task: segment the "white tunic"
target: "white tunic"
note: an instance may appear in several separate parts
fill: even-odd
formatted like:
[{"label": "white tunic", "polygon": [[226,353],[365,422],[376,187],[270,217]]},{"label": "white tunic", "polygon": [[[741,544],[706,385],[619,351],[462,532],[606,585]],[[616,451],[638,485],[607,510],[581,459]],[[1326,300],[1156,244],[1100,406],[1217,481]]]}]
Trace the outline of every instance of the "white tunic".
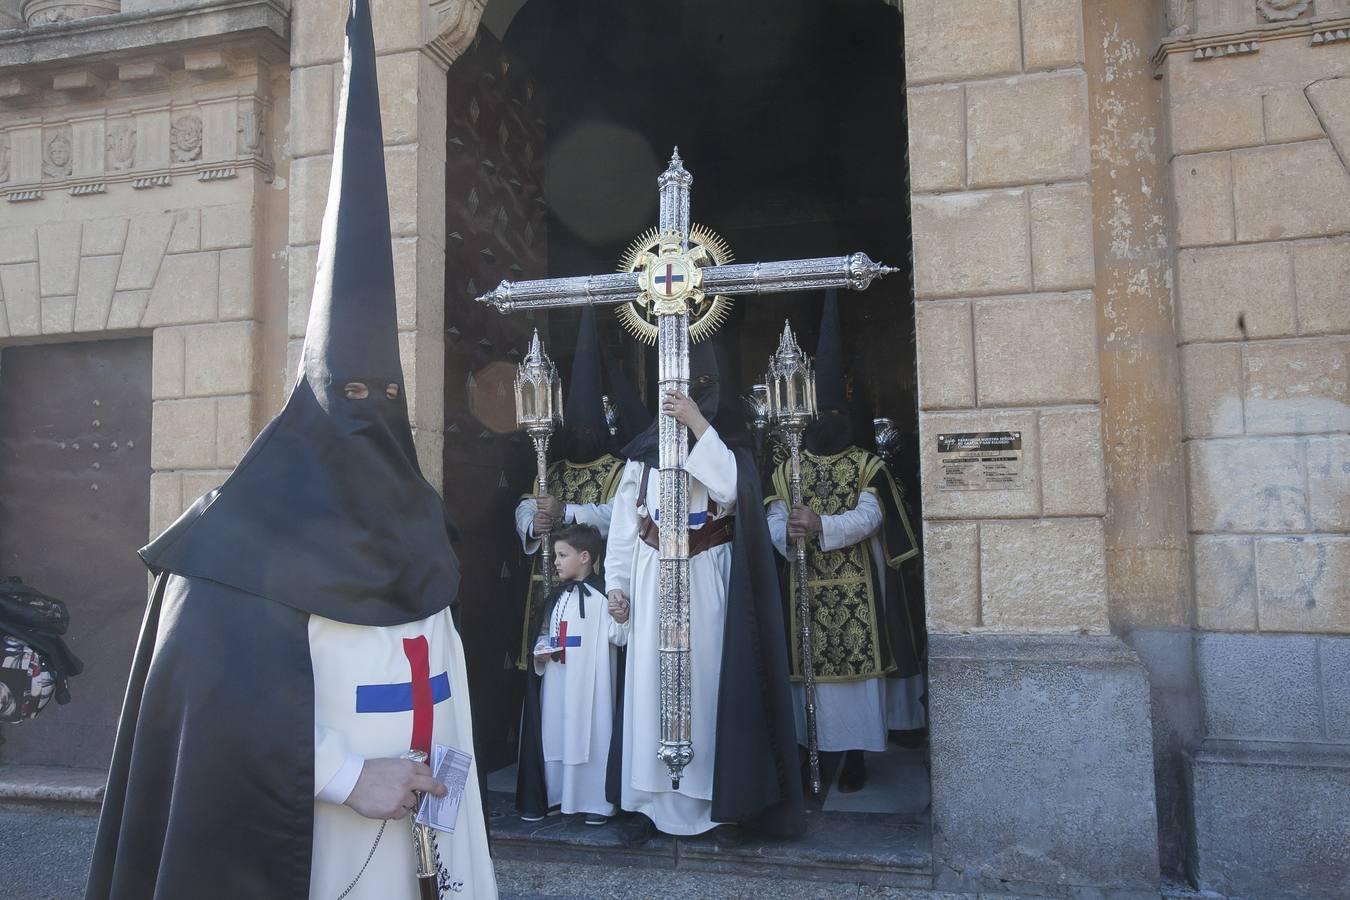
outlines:
[{"label": "white tunic", "polygon": [[618,648],[627,644],[628,625],[616,623],[608,613],[606,597],[592,587],[583,586],[587,594],[583,619],[577,589],[571,589],[558,600],[548,625],[548,637],[559,638],[564,635],[567,643],[565,658],[558,660],[535,658],[535,671],[542,675],[541,704],[543,756],[549,807],[560,805],[563,814],[586,813],[608,816],[616,811],[606,799],[605,784],[613,721]]},{"label": "white tunic", "polygon": [[[595,526],[603,539],[606,535],[610,526],[612,503],[594,504],[578,504],[566,503],[564,507],[564,524],[581,524]],[[538,537],[533,534],[532,523],[538,507],[536,498],[526,497],[519,502],[515,511],[516,530],[525,554],[534,555],[539,551],[540,543]]]},{"label": "white tunic", "polygon": [[[448,611],[418,622],[388,627],[356,626],[311,615],[308,628],[315,687],[315,811],[310,900],[334,900],[360,872],[382,824],[342,805],[357,780],[363,759],[399,756],[409,749],[413,724],[410,652],[416,655],[423,638],[433,699],[432,744],[445,744],[472,754],[473,734],[462,644]],[[475,762],[469,774],[454,835],[436,832],[440,858],[454,882],[462,882],[458,897],[496,898],[495,876],[488,848]],[[408,820],[390,821],[367,868],[348,897],[352,900],[414,900],[418,897],[411,832]]]},{"label": "white tunic", "polygon": [[[726,543],[707,550],[690,561],[690,603],[691,685],[693,761],[684,771],[679,792],[672,791],[668,769],[657,758],[660,734],[659,651],[659,553],[638,538],[639,515],[636,507],[642,463],[628,461],[613,503],[606,569],[607,590],[623,590],[631,600],[629,650],[627,654],[622,808],[647,815],[662,832],[678,835],[699,834],[716,826],[711,818],[712,780],[724,626],[733,545]],[[691,449],[686,465],[690,478],[689,516],[691,530],[735,513],[737,478],[735,456],[710,427]],[[654,466],[648,474],[647,506],[653,518],[659,517],[659,473]],[[709,498],[719,504],[717,514],[709,515]]]},{"label": "white tunic", "polygon": [[[887,748],[887,730],[906,730],[924,727],[924,711],[920,701],[923,685],[921,674],[903,678],[875,678],[852,682],[817,682],[816,723],[819,750],[824,751],[864,750],[881,752]],[[885,554],[881,539],[883,513],[879,502],[871,492],[863,491],[855,507],[835,515],[821,516],[820,550],[839,550],[867,540],[879,590],[885,591]],[[779,553],[790,560],[787,545],[788,507],[781,499],[770,502],[767,513],[770,535]],[[794,682],[794,708],[800,745],[807,746],[804,685]],[[894,602],[899,598],[885,598]]]}]

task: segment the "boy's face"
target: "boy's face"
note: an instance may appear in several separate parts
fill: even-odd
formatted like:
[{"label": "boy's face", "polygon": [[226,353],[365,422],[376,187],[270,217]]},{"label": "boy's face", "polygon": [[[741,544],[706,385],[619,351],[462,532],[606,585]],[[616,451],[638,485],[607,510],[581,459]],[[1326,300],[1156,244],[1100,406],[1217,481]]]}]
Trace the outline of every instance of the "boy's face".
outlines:
[{"label": "boy's face", "polygon": [[589,552],[578,550],[565,541],[559,541],[554,544],[554,561],[555,569],[560,579],[564,581],[582,581],[589,576],[591,568],[591,560]]}]

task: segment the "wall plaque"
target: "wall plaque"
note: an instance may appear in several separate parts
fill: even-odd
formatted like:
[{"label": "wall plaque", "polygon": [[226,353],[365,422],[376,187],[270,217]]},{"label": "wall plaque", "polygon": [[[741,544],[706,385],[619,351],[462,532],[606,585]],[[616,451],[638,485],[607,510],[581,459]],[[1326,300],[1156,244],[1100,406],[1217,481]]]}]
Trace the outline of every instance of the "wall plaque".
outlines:
[{"label": "wall plaque", "polygon": [[939,434],[937,438],[941,478],[940,489],[949,491],[966,490],[1013,490],[1022,488],[1022,432],[975,432]]}]

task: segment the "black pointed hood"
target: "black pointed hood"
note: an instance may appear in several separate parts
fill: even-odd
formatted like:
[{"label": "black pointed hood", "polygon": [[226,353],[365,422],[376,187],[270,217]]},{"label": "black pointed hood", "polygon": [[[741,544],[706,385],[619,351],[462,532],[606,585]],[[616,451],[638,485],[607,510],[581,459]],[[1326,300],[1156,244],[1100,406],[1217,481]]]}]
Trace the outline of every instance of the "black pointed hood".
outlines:
[{"label": "black pointed hood", "polygon": [[818,418],[808,426],[803,442],[807,450],[818,455],[833,455],[852,445],[853,431],[846,389],[842,328],[835,289],[828,289],[825,294],[814,365]]},{"label": "black pointed hood", "polygon": [[605,373],[605,382],[608,388],[608,394],[617,414],[618,433],[616,437],[619,446],[643,432],[653,420],[653,416],[647,409],[636,389],[622,369],[618,361],[608,348],[602,347],[602,356]]},{"label": "black pointed hood", "polygon": [[[715,338],[691,345],[690,351],[690,396],[698,405],[705,418],[716,428],[720,436],[729,444],[746,436],[743,419],[737,404],[734,382],[722,380],[734,378],[734,370],[728,352],[720,340]],[[656,467],[659,457],[659,416],[653,418],[647,428],[622,449],[624,458],[644,462]]]},{"label": "black pointed hood", "polygon": [[594,310],[587,305],[582,311],[567,387],[562,448],[566,458],[575,462],[587,462],[602,455],[610,444],[602,399],[603,392],[603,366]]},{"label": "black pointed hood", "polygon": [[258,437],[224,485],[200,499],[140,554],[153,570],[209,579],[321,616],[355,624],[388,625],[420,620],[452,604],[458,587],[458,563],[449,544],[446,515],[440,497],[422,475],[417,462],[400,361],[387,195],[373,36],[369,0],[352,0],[347,23],[344,75],[329,196],[322,229],[317,275],[297,382],[283,410]]}]

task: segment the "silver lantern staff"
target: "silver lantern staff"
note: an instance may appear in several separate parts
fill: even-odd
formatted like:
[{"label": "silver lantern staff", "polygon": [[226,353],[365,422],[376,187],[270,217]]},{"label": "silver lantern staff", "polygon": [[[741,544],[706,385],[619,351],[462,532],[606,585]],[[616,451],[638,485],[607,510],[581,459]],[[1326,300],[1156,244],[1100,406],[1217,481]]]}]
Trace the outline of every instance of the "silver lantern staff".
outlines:
[{"label": "silver lantern staff", "polygon": [[[537,497],[541,499],[548,495],[549,488],[547,475],[549,442],[554,431],[563,421],[561,381],[555,365],[546,355],[537,330],[535,330],[527,354],[519,366],[514,385],[517,425],[528,433],[534,444],[537,472]],[[549,536],[545,533],[535,536],[540,540],[543,592],[545,597],[551,592],[553,583],[552,546]],[[527,608],[526,615],[530,615],[532,610]]]},{"label": "silver lantern staff", "polygon": [[[799,346],[789,326],[786,322],[777,351],[771,356],[765,380],[768,386],[768,414],[770,421],[782,436],[788,448],[790,464],[790,502],[793,509],[803,504],[800,464],[800,453],[804,431],[817,412],[814,373],[810,362]],[[816,718],[816,698],[810,592],[808,578],[806,537],[796,537],[792,565],[795,582],[800,660],[805,690],[805,708],[812,795],[821,796],[821,783]]]},{"label": "silver lantern staff", "polygon": [[[690,223],[691,176],[676,151],[658,181],[659,217],[657,230],[634,241],[637,250],[618,273],[516,282],[505,281],[477,299],[502,311],[544,310],[587,305],[622,305],[631,313],[625,322],[658,346],[658,393],[689,392],[689,344],[714,332],[732,297],[840,287],[863,291],[877,278],[899,271],[858,252],[843,256],[732,265],[721,241]],[[659,582],[660,732],[659,758],[667,765],[675,790],[694,755],[691,727],[692,701],[688,535],[687,429],[671,416],[659,416],[660,542]]]}]

